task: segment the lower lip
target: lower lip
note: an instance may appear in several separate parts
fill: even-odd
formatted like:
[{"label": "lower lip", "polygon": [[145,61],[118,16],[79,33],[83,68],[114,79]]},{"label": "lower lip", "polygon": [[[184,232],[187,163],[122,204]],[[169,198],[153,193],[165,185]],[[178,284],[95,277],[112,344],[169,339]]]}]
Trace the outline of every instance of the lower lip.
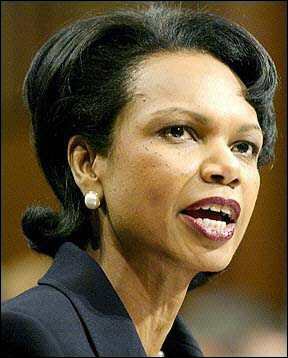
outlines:
[{"label": "lower lip", "polygon": [[196,219],[188,215],[182,214],[181,215],[186,223],[194,230],[201,234],[210,240],[214,241],[223,242],[230,240],[233,237],[235,229],[235,223],[231,223],[227,224],[225,228],[217,228],[206,225],[205,224],[196,222]]}]

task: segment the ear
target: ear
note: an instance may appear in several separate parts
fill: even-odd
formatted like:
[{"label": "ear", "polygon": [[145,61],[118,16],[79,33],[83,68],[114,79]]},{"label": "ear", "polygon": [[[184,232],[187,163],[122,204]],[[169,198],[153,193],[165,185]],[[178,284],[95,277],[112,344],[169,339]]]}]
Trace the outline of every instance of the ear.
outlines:
[{"label": "ear", "polygon": [[67,154],[68,158],[68,162],[73,175],[75,181],[84,196],[90,191],[95,191],[98,193],[100,200],[102,199],[104,194],[101,182],[101,179],[103,171],[103,157],[95,153],[93,149],[82,136],[76,135],[71,137],[68,144]]}]

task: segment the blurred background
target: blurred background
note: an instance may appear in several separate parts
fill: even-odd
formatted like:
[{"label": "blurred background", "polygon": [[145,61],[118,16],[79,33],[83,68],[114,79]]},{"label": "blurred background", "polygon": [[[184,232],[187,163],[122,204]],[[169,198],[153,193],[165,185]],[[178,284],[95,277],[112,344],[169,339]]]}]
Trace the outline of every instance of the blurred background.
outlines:
[{"label": "blurred background", "polygon": [[[261,170],[262,185],[254,213],[245,237],[240,246],[227,271],[205,286],[189,292],[181,310],[183,317],[198,340],[205,356],[265,356],[274,357],[287,356],[286,285],[286,189],[285,181],[286,145],[286,27],[287,5],[286,1],[224,1],[201,2],[183,1],[183,7],[204,8],[242,24],[261,42],[274,59],[280,75],[280,86],[275,99],[279,137],[276,149],[276,159],[273,169],[267,168]],[[82,16],[97,14],[99,11],[117,8],[131,8],[144,2],[42,1],[1,1],[2,29],[2,288],[2,300],[8,299],[35,285],[51,264],[51,259],[42,255],[31,252],[28,248],[21,229],[20,221],[25,208],[35,203],[57,208],[57,203],[48,185],[37,164],[30,139],[30,118],[22,102],[21,91],[25,74],[36,52],[49,37],[62,26]]]}]

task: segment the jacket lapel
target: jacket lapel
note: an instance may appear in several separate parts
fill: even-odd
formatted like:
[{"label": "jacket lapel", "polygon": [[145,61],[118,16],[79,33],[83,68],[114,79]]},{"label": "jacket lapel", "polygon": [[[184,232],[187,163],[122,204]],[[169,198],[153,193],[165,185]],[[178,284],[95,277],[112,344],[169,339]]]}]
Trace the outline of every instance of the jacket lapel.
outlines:
[{"label": "jacket lapel", "polygon": [[184,357],[202,357],[204,356],[197,342],[191,334],[183,319],[178,315],[163,345],[163,350],[166,354],[165,353],[165,357],[175,357],[179,356]]},{"label": "jacket lapel", "polygon": [[[73,305],[83,324],[87,337],[96,356],[111,357],[147,357],[134,325],[128,313],[115,290],[110,283],[104,272],[98,264],[87,253],[71,243],[67,242],[62,245],[57,252],[53,264],[43,278],[39,280],[38,285],[48,285],[53,287],[65,294]],[[165,356],[174,356],[180,354],[181,356],[202,357],[203,355],[197,343],[181,318],[177,316],[172,328],[165,341],[163,348]]]},{"label": "jacket lapel", "polygon": [[130,357],[140,356],[145,357],[146,355],[134,325],[119,297],[107,279],[105,274],[98,264],[86,253],[71,243],[65,243],[59,249],[55,257],[54,262],[44,277],[38,283],[52,286],[61,291],[69,298],[82,321],[88,337],[97,355],[107,357],[125,356]]}]

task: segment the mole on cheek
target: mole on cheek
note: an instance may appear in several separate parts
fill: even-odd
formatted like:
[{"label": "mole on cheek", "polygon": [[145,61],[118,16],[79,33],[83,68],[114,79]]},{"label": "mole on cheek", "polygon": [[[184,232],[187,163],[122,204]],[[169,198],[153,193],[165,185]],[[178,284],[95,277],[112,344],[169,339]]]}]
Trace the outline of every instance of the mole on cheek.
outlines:
[{"label": "mole on cheek", "polygon": [[155,157],[163,157],[163,154],[160,153],[156,151],[153,153],[157,156]]}]

